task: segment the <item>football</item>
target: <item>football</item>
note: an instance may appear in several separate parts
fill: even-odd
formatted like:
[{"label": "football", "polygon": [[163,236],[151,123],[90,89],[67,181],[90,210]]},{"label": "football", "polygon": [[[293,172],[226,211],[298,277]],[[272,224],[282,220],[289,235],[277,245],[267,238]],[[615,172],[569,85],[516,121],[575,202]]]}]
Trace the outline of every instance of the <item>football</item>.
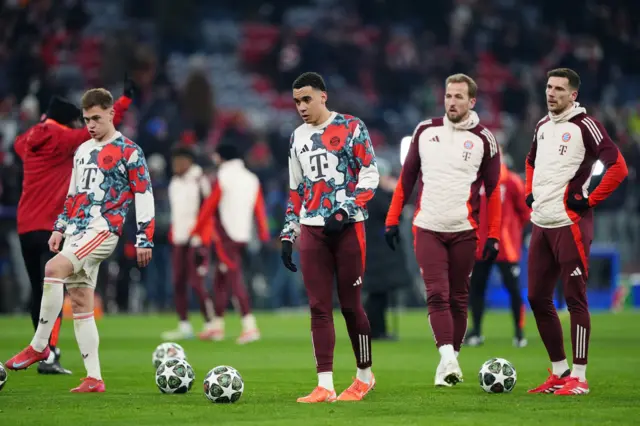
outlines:
[{"label": "football", "polygon": [[229,366],[218,366],[208,372],[204,380],[204,394],[209,400],[215,403],[234,403],[238,401],[242,395],[244,390],[244,383],[242,378],[238,371]]},{"label": "football", "polygon": [[152,360],[153,364],[156,369],[165,361],[171,358],[175,358],[185,360],[186,358],[186,354],[183,348],[179,344],[171,342],[166,342],[159,345],[154,351],[152,356]]},{"label": "football", "polygon": [[0,391],[2,390],[7,380],[8,376],[7,372],[3,364],[1,362],[0,364]]},{"label": "football", "polygon": [[516,385],[517,377],[516,371],[512,364],[505,359],[499,358],[492,358],[484,363],[481,368],[478,375],[480,387],[487,393],[507,393],[512,391]]},{"label": "football", "polygon": [[156,384],[161,392],[170,394],[177,393],[186,393],[191,389],[195,376],[193,369],[184,359],[171,358],[161,363],[156,372]]}]

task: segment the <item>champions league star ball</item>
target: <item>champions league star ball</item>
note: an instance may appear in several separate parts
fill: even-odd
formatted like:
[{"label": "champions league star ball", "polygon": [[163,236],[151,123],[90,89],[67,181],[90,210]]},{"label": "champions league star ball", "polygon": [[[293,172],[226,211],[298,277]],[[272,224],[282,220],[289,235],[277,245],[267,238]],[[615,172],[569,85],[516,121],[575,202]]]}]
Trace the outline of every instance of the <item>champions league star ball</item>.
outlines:
[{"label": "champions league star ball", "polygon": [[1,362],[0,364],[0,391],[2,390],[8,378],[8,375],[6,370],[3,364]]},{"label": "champions league star ball", "polygon": [[161,344],[157,347],[153,353],[152,358],[153,365],[156,369],[165,361],[171,358],[175,358],[185,360],[186,358],[186,354],[183,348],[179,344],[171,342],[166,342]]},{"label": "champions league star ball", "polygon": [[484,363],[481,368],[478,375],[479,383],[482,389],[488,393],[508,393],[512,391],[516,385],[517,377],[516,370],[510,362],[501,358],[492,358]]},{"label": "champions league star ball", "polygon": [[238,401],[242,395],[244,390],[244,383],[242,378],[238,371],[231,367],[227,366],[218,366],[208,372],[204,380],[204,394],[209,400],[215,403],[233,403]]},{"label": "champions league star ball", "polygon": [[162,362],[156,371],[156,385],[162,393],[172,394],[175,393],[187,393],[192,387],[195,377],[192,367],[183,359],[172,358]]}]

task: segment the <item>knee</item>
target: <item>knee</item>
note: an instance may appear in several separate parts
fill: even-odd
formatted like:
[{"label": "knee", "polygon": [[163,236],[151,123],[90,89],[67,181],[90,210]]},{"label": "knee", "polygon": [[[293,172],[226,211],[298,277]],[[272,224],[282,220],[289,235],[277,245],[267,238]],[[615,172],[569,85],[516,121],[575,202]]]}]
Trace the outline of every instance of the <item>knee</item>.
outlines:
[{"label": "knee", "polygon": [[553,301],[552,297],[544,295],[529,292],[528,299],[531,309],[534,311],[541,308],[545,308],[549,305],[553,305]]},{"label": "knee", "polygon": [[437,311],[446,310],[450,308],[450,303],[448,295],[442,292],[434,292],[427,295],[427,303],[429,312],[433,312]]},{"label": "knee", "polygon": [[332,312],[331,305],[327,306],[327,304],[315,301],[310,304],[310,310],[312,321],[332,322]]},{"label": "knee", "polygon": [[57,255],[56,257],[48,261],[45,266],[45,277],[52,278],[64,279],[70,275],[69,267],[59,260],[61,259]]},{"label": "knee", "polygon": [[77,314],[91,312],[93,308],[86,294],[81,289],[77,289],[69,292],[69,296],[71,301],[72,311]]},{"label": "knee", "polygon": [[587,312],[588,310],[586,297],[582,297],[581,295],[568,294],[565,296],[567,309],[571,312],[575,313],[578,312]]}]

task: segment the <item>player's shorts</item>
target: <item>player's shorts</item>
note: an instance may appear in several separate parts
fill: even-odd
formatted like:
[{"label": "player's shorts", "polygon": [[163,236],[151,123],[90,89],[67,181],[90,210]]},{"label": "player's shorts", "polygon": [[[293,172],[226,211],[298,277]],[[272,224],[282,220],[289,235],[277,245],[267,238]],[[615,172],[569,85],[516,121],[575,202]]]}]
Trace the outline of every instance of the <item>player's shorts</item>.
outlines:
[{"label": "player's shorts", "polygon": [[117,246],[119,236],[108,231],[87,230],[76,235],[66,237],[61,254],[69,260],[73,264],[74,273],[65,280],[67,288],[87,287],[96,289],[97,277],[100,264],[110,256]]}]

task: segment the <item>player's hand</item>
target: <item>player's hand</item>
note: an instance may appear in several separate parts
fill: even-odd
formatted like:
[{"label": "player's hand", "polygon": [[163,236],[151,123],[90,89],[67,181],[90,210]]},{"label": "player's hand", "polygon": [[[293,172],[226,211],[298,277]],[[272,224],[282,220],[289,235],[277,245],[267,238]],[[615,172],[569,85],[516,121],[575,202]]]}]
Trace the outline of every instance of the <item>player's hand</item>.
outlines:
[{"label": "player's hand", "polygon": [[532,208],[532,205],[534,201],[534,198],[532,194],[529,194],[526,198],[526,205],[530,208]]},{"label": "player's hand", "polygon": [[140,268],[145,267],[148,265],[152,258],[152,249],[150,248],[136,248],[137,259],[137,263]]},{"label": "player's hand", "polygon": [[297,266],[292,262],[293,245],[291,241],[286,240],[282,240],[281,258],[283,263],[286,268],[293,272],[297,272]]},{"label": "player's hand", "polygon": [[574,211],[579,213],[584,211],[590,208],[589,197],[584,197],[580,194],[576,193],[577,194],[570,195],[567,199],[566,204],[567,202],[567,207]]},{"label": "player's hand", "polygon": [[331,235],[340,233],[344,228],[347,223],[348,217],[348,213],[343,209],[339,209],[335,212],[326,220],[323,232],[326,235]]},{"label": "player's hand", "polygon": [[483,260],[491,262],[496,259],[499,252],[499,241],[494,238],[488,238],[485,244],[483,251]]},{"label": "player's hand", "polygon": [[387,244],[391,249],[395,251],[396,246],[400,241],[400,235],[398,225],[387,227],[384,236]]},{"label": "player's hand", "polygon": [[124,80],[124,88],[123,92],[124,96],[129,97],[127,98],[134,99],[138,95],[140,91],[139,87],[135,81],[128,76],[128,73],[125,73]]},{"label": "player's hand", "polygon": [[63,238],[63,234],[58,231],[54,231],[51,236],[48,242],[49,248],[51,252],[55,253],[59,253],[59,251]]}]

